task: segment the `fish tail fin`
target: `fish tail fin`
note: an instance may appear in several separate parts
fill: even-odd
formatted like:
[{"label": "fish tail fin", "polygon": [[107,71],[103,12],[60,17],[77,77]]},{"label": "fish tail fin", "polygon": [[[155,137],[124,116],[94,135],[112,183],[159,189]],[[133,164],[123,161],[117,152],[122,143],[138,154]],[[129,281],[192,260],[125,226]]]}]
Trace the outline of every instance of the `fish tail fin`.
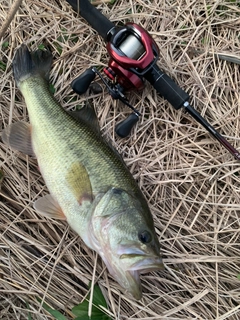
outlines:
[{"label": "fish tail fin", "polygon": [[49,79],[49,74],[52,62],[52,53],[48,50],[41,50],[39,49],[31,53],[30,52],[25,44],[22,44],[18,50],[17,50],[12,63],[14,76],[14,77],[18,87],[21,82],[25,80],[31,76],[39,75],[47,80]]}]

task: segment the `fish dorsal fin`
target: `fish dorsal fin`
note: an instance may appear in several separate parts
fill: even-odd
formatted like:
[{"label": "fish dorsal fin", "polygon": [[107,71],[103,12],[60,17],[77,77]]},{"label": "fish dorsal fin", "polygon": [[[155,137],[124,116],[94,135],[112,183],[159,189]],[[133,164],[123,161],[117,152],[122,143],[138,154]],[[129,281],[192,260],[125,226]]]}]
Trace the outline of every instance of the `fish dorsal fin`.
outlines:
[{"label": "fish dorsal fin", "polygon": [[49,194],[41,198],[34,202],[34,209],[40,214],[46,217],[61,220],[66,220],[66,218],[60,206],[56,200]]},{"label": "fish dorsal fin", "polygon": [[70,189],[72,193],[79,203],[79,204],[83,204],[81,203],[86,200],[92,202],[93,200],[92,188],[88,173],[85,167],[79,162],[74,162],[71,166],[66,176],[66,180]]},{"label": "fish dorsal fin", "polygon": [[[72,111],[67,112],[75,119],[81,121],[83,121],[89,125],[92,129],[94,131],[100,136],[101,136],[100,128],[99,124],[98,119],[93,106],[88,102],[86,102],[86,104],[80,110]],[[125,164],[121,155],[120,154],[112,144],[110,141],[105,140],[105,142],[112,150],[121,161]]]},{"label": "fish dorsal fin", "polygon": [[86,123],[96,132],[100,134],[100,128],[99,124],[98,119],[93,106],[88,102],[86,102],[84,106],[80,109],[75,111],[70,111],[69,113],[74,119],[85,122]]},{"label": "fish dorsal fin", "polygon": [[21,152],[29,155],[34,156],[34,152],[32,147],[31,134],[31,125],[25,122],[17,122],[12,124],[3,130],[2,135],[1,137],[3,142],[8,145],[12,148]]}]

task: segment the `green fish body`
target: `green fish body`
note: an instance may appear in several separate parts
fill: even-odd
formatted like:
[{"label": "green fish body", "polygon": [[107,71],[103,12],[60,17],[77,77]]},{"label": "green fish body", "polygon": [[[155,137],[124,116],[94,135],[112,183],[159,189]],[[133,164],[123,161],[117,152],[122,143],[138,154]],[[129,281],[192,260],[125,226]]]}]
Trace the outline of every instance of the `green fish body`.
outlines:
[{"label": "green fish body", "polygon": [[99,253],[106,264],[109,271],[122,287],[132,294],[137,299],[141,299],[141,286],[139,276],[141,272],[162,268],[159,244],[154,228],[153,219],[145,199],[136,183],[119,154],[105,141],[101,135],[94,110],[88,105],[72,115],[65,111],[55,100],[48,88],[48,75],[51,67],[52,57],[51,52],[38,50],[31,54],[24,44],[16,52],[13,62],[13,68],[15,80],[25,99],[31,124],[22,122],[13,124],[3,131],[2,140],[13,148],[36,157],[41,172],[50,194],[37,200],[34,205],[35,209],[40,213],[51,218],[66,219],[69,224],[80,236],[89,247]]}]

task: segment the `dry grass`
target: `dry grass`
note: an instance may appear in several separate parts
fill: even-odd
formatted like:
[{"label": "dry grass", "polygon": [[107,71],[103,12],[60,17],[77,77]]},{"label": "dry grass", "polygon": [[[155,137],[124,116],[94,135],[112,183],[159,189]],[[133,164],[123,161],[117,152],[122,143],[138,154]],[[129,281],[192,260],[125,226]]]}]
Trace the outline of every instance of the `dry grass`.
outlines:
[{"label": "dry grass", "polygon": [[[94,264],[97,258],[95,277],[106,296],[113,319],[150,319],[173,320],[182,319],[231,320],[240,318],[240,291],[239,287],[240,261],[239,237],[240,227],[239,205],[240,199],[239,163],[200,126],[182,110],[177,111],[160,98],[148,84],[142,93],[131,94],[130,100],[144,115],[129,139],[123,141],[114,134],[114,125],[131,111],[112,100],[107,93],[90,96],[96,107],[103,133],[108,136],[121,153],[148,200],[151,207],[162,248],[166,270],[142,276],[144,298],[138,303],[122,293],[119,286],[108,274],[102,262],[65,223],[40,218],[32,208],[33,200],[46,190],[35,160],[9,149],[0,142],[0,166],[5,174],[0,196],[0,319],[27,319],[29,302],[32,319],[51,319],[35,298],[44,299],[49,305],[63,312],[72,320],[70,309],[82,300],[88,292],[87,286],[93,277]],[[103,3],[98,7],[114,22],[132,20],[146,28],[154,37],[160,48],[161,54],[159,66],[191,94],[191,101],[195,108],[226,136],[235,147],[240,148],[239,129],[239,100],[240,84],[239,65],[219,59],[217,54],[222,53],[239,56],[240,7],[232,1],[178,0],[129,1],[119,0],[112,6]],[[13,80],[11,63],[15,49],[23,42],[34,48],[43,42],[49,44],[54,54],[54,66],[51,73],[56,92],[56,97],[65,108],[70,108],[84,101],[86,96],[76,97],[69,86],[74,77],[91,65],[107,65],[108,57],[103,41],[83,20],[75,15],[65,1],[53,0],[24,0],[0,44],[0,49],[7,40],[10,46],[0,52],[0,61],[6,64],[6,71],[0,70],[0,108],[2,129],[13,121],[27,120],[27,111],[22,97]],[[14,1],[0,0],[0,26],[5,19]],[[59,42],[59,36],[70,35]],[[62,46],[62,55],[57,50],[58,46]]]}]

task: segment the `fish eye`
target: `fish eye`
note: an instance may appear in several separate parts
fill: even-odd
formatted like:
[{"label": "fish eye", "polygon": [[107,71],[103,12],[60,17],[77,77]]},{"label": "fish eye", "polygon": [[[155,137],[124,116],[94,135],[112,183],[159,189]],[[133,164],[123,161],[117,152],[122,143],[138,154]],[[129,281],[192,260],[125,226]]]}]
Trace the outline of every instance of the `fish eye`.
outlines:
[{"label": "fish eye", "polygon": [[150,243],[152,240],[152,236],[150,232],[146,230],[139,232],[138,237],[141,242],[145,244]]}]

